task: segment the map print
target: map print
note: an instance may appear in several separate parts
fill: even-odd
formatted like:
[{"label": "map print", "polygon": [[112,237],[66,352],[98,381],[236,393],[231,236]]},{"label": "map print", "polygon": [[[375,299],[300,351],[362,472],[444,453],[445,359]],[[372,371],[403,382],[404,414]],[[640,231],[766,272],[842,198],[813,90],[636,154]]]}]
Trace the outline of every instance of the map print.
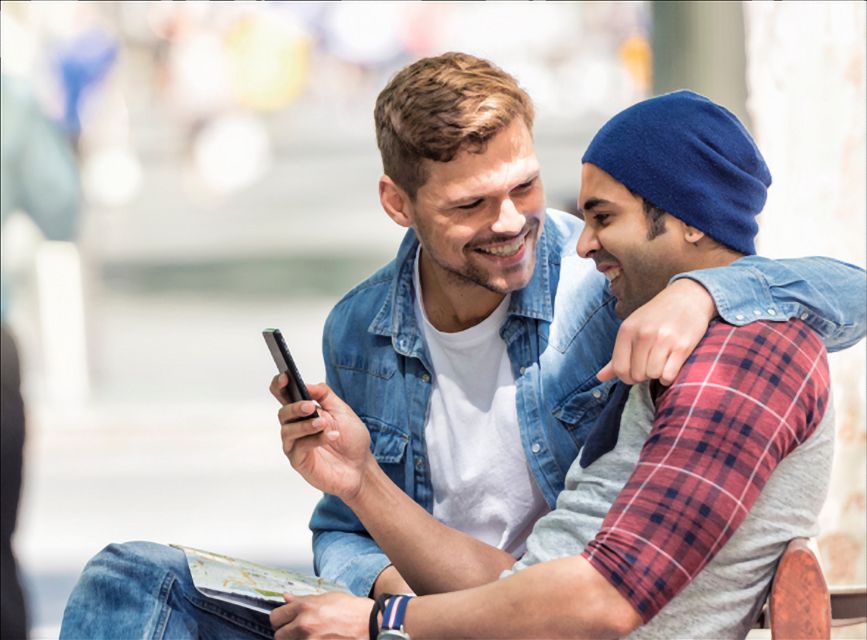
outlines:
[{"label": "map print", "polygon": [[335,582],[283,569],[261,565],[211,552],[173,544],[172,547],[182,550],[186,555],[187,561],[195,586],[203,595],[267,614],[275,608],[284,604],[283,593],[301,596],[316,595],[334,591],[350,593],[348,589]]}]

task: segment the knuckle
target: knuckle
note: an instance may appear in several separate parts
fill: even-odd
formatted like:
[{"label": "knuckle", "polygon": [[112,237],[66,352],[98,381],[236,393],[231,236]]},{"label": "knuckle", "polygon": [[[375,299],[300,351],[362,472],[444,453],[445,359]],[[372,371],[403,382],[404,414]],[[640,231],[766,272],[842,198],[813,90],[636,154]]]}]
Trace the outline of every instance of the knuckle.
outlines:
[{"label": "knuckle", "polygon": [[680,372],[679,368],[670,363],[665,368],[661,375],[660,381],[664,384],[670,386],[675,380]]},{"label": "knuckle", "polygon": [[654,339],[657,337],[658,333],[657,329],[653,327],[649,326],[641,326],[637,331],[637,336],[640,342],[646,342]]},{"label": "knuckle", "polygon": [[312,635],[316,631],[316,626],[312,620],[307,616],[307,612],[306,610],[302,613],[302,617],[298,620],[297,629],[306,636]]},{"label": "knuckle", "polygon": [[655,332],[656,337],[658,341],[669,341],[676,337],[671,328],[667,326],[663,326],[658,328]]},{"label": "knuckle", "polygon": [[628,340],[632,338],[636,331],[636,326],[634,320],[628,319],[624,320],[618,332],[619,337],[623,338]]},{"label": "knuckle", "polygon": [[693,343],[689,340],[681,338],[676,341],[674,349],[681,354],[686,354],[690,353],[693,347]]}]

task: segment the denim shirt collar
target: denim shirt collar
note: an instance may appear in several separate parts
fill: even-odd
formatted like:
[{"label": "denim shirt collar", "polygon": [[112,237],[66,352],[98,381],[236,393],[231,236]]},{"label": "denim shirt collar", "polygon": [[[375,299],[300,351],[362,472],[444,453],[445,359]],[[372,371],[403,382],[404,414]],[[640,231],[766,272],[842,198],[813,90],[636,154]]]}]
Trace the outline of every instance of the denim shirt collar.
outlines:
[{"label": "denim shirt collar", "polygon": [[[386,299],[368,328],[368,332],[375,335],[390,336],[396,351],[407,357],[416,357],[424,359],[424,342],[416,322],[414,307],[414,294],[413,276],[414,262],[419,241],[411,228],[405,235],[399,248],[395,263],[394,275]],[[540,320],[551,323],[553,316],[553,297],[549,258],[551,248],[547,225],[543,225],[536,251],[536,263],[533,275],[527,286],[512,293],[509,308],[509,316]]]}]

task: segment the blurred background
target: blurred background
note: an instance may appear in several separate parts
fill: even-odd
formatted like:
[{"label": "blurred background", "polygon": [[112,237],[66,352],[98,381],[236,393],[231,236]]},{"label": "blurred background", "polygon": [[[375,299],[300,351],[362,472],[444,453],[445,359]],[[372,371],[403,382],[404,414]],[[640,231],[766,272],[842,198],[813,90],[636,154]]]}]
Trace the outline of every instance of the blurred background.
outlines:
[{"label": "blurred background", "polygon": [[[865,3],[676,3],[672,2],[518,3],[361,2],[347,3],[3,2],[0,6],[3,87],[2,264],[4,319],[19,345],[27,423],[23,486],[15,544],[27,593],[32,638],[56,638],[65,600],[86,560],[109,542],[139,539],[181,543],[310,572],[312,559],[307,519],[319,495],[296,477],[281,452],[275,402],[266,391],[274,368],[260,334],[264,327],[281,327],[307,381],[324,379],[319,345],[324,317],[343,292],[391,258],[403,233],[380,210],[376,189],[381,167],[374,137],[372,111],[376,95],[396,70],[419,57],[458,49],[490,59],[517,77],[535,100],[538,114],[535,136],[550,206],[569,208],[577,195],[580,157],[593,132],[613,113],[643,97],[688,86],[737,112],[754,133],[775,176],[759,237],[760,253],[775,257],[824,254],[865,266]],[[823,513],[819,546],[829,583],[864,583],[866,454],[864,342],[833,359],[839,432],[831,497]]]}]

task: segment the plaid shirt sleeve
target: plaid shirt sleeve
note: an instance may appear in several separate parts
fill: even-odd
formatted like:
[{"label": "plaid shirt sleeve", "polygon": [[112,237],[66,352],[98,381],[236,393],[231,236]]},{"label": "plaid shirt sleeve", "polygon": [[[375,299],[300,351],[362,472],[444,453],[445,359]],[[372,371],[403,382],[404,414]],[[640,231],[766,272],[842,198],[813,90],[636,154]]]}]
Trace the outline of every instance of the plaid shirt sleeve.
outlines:
[{"label": "plaid shirt sleeve", "polygon": [[823,416],[829,399],[829,379],[826,353],[820,339],[799,320],[782,323],[758,322],[738,328],[721,322],[713,325],[686,364],[673,385],[657,397],[654,423],[635,469],[604,520],[601,529],[582,554],[634,607],[646,624],[701,571],[740,526],[777,464],[813,433]]}]

